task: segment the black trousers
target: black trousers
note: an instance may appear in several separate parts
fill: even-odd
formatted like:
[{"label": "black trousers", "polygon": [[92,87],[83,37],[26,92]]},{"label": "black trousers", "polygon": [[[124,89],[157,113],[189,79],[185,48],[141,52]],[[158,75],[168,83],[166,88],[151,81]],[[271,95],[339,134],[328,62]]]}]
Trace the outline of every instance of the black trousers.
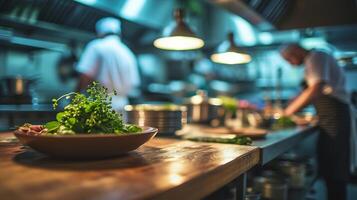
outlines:
[{"label": "black trousers", "polygon": [[333,97],[327,96],[322,96],[314,103],[319,119],[320,134],[318,140],[318,156],[319,174],[325,180],[327,191],[328,200],[345,200],[347,197],[347,183],[349,178],[350,150],[350,115],[349,106]]},{"label": "black trousers", "polygon": [[326,177],[325,182],[327,190],[327,194],[328,200],[347,200],[347,182],[345,181],[339,181],[327,178]]}]

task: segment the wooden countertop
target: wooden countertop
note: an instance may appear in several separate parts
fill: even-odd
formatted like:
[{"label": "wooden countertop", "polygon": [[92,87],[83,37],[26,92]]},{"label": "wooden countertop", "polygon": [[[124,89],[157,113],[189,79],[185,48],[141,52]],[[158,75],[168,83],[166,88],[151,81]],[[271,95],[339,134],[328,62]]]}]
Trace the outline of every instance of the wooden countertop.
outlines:
[{"label": "wooden countertop", "polygon": [[0,134],[0,197],[8,199],[64,199],[68,200],[91,199],[171,199],[199,199],[217,190],[251,168],[259,162],[259,149],[255,147],[224,144],[206,143],[201,143],[170,139],[155,138],[137,150],[117,158],[93,161],[64,161],[54,160],[21,146],[17,142],[3,140],[11,136],[11,133]]}]

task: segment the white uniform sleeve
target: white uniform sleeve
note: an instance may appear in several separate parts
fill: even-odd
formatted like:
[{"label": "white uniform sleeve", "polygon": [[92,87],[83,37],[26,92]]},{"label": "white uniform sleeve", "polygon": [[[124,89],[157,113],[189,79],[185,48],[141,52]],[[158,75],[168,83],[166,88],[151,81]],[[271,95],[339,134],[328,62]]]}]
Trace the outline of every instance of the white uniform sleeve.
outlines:
[{"label": "white uniform sleeve", "polygon": [[138,68],[138,64],[137,61],[133,55],[133,64],[131,68],[130,67],[131,71],[131,76],[132,84],[135,88],[136,87],[140,85],[140,80]]},{"label": "white uniform sleeve", "polygon": [[77,71],[93,78],[95,78],[98,72],[99,64],[99,55],[96,49],[95,43],[91,42],[86,47],[84,51],[76,68]]},{"label": "white uniform sleeve", "polygon": [[324,82],[328,82],[328,70],[328,56],[323,54],[324,53],[314,53],[305,63],[305,78],[308,85],[311,86],[317,83],[324,81]]}]

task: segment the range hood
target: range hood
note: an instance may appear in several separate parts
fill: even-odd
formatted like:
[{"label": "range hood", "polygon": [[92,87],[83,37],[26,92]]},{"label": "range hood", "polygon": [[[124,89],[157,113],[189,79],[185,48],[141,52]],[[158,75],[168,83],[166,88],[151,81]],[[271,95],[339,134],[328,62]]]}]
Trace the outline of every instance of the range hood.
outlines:
[{"label": "range hood", "polygon": [[[104,0],[98,1],[92,0],[0,0],[0,43],[6,46],[14,45],[33,46],[34,48],[57,49],[61,49],[64,44],[77,43],[84,44],[95,37],[95,31],[94,29],[96,21],[104,17],[117,17],[121,19],[124,27],[123,34],[125,38],[135,45],[141,41],[137,39],[146,40],[151,42],[159,31],[160,25],[164,25],[163,20],[169,20],[171,16],[171,9],[158,9],[168,12],[168,14],[157,12],[152,12],[156,7],[152,0],[150,6],[148,3],[140,5],[134,3],[141,3],[137,0],[124,1]],[[162,1],[162,3],[171,2],[170,4],[166,3],[169,8],[174,4],[170,1]],[[143,15],[149,13],[149,11],[155,15]],[[145,3],[145,0],[141,1]]]},{"label": "range hood", "polygon": [[8,36],[0,38],[1,44],[5,46],[19,48],[18,46],[23,46],[26,50],[30,47],[35,50],[38,49],[47,49],[51,50],[64,51],[65,44],[68,44],[72,42],[86,42],[94,37],[93,28],[95,21],[100,18],[106,16],[104,14],[77,4],[72,1],[52,0],[10,0],[0,0],[0,30]]},{"label": "range hood", "polygon": [[172,18],[172,12],[174,9],[175,1],[169,0],[116,0],[99,0],[101,1],[93,0],[74,0],[74,1],[87,6],[110,13],[114,15],[135,23],[148,27],[156,29],[160,29],[164,27]]},{"label": "range hood", "polygon": [[346,25],[357,24],[357,1],[353,0],[270,0],[273,2],[281,1],[286,1],[287,5],[285,9],[285,13],[274,23],[278,29],[295,29],[315,27],[339,26]]},{"label": "range hood", "polygon": [[209,0],[209,2],[222,7],[231,12],[244,18],[254,25],[270,24],[279,30],[310,28],[315,27],[336,26],[353,24],[357,24],[357,1],[353,0]]},{"label": "range hood", "polygon": [[[228,0],[188,0],[182,1],[164,0],[26,0],[0,0],[0,43],[33,46],[34,48],[63,49],[63,46],[74,42],[84,44],[95,37],[94,27],[97,20],[104,17],[116,17],[122,19],[124,40],[135,52],[151,52],[156,51],[152,43],[160,34],[163,28],[172,22],[172,11],[181,5],[177,2],[197,3],[201,10],[200,14],[194,13],[192,8],[187,7],[189,24],[196,29],[195,33],[204,39],[206,44],[203,50],[209,52],[225,39],[228,32],[233,32],[238,36],[236,43],[242,47],[246,46],[265,45],[298,40],[302,37],[310,37],[314,36],[323,37],[332,42],[339,40],[341,35],[346,38],[345,34],[352,40],[351,44],[356,44],[357,40],[350,31],[343,33],[339,29],[333,30],[321,26],[331,26],[345,24],[357,24],[356,17],[356,8],[354,0]],[[344,30],[351,30],[348,26],[344,26]],[[343,48],[350,49],[354,45]]]}]

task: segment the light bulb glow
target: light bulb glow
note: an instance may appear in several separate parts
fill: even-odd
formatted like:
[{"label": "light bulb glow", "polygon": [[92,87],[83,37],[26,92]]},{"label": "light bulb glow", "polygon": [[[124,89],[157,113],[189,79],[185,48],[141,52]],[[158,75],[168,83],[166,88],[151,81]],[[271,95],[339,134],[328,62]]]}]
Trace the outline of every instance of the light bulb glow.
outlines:
[{"label": "light bulb glow", "polygon": [[191,50],[198,49],[204,46],[204,41],[201,39],[195,37],[179,36],[171,36],[169,37],[165,37],[156,39],[153,44],[154,44],[154,46],[161,49],[170,50]]},{"label": "light bulb glow", "polygon": [[247,54],[240,53],[234,52],[226,52],[222,53],[218,53],[211,55],[211,60],[214,62],[222,64],[229,64],[231,65],[236,64],[240,64],[249,63],[251,60],[251,56]]}]

